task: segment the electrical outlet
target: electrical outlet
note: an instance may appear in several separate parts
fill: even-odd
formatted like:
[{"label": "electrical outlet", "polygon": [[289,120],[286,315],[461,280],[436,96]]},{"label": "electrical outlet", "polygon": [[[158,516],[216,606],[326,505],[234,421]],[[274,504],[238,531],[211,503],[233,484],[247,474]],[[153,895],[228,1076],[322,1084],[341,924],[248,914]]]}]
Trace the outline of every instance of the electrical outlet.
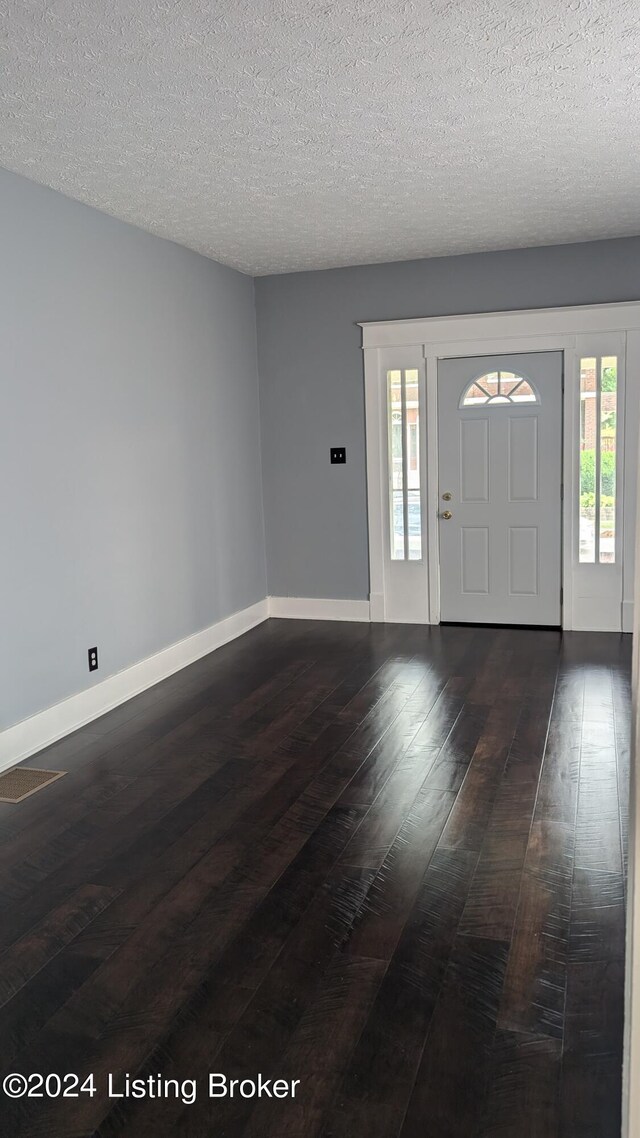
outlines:
[{"label": "electrical outlet", "polygon": [[346,463],[346,448],[342,447],[332,447],[330,450],[330,458],[331,464],[342,464]]},{"label": "electrical outlet", "polygon": [[88,658],[89,670],[90,672],[98,669],[98,651],[97,646],[88,649]]}]

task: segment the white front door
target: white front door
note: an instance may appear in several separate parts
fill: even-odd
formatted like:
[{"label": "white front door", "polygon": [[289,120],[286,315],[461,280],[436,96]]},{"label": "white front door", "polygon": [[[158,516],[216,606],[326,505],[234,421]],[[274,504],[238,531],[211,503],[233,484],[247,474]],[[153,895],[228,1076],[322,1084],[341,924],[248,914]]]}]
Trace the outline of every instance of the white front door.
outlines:
[{"label": "white front door", "polygon": [[441,616],[443,621],[557,626],[561,624],[561,542],[562,352],[521,354],[440,360],[438,367],[439,525]]}]

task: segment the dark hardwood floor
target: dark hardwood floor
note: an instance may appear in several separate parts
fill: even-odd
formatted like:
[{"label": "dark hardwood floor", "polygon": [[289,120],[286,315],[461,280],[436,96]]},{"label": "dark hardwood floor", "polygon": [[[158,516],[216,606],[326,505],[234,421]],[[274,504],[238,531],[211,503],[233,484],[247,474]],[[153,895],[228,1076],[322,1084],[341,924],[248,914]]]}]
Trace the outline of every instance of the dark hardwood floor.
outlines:
[{"label": "dark hardwood floor", "polygon": [[[95,1075],[95,1095],[0,1100],[1,1134],[74,1138],[86,1135],[303,1138],[619,1138],[620,1114],[627,790],[629,757],[629,636],[528,630],[270,621],[31,760],[70,774],[18,806],[0,804],[0,1049],[3,1072]],[[295,1098],[208,1098],[208,1072],[234,1079],[300,1079]],[[127,1072],[134,1078],[197,1079],[197,1100],[108,1098],[108,1074],[119,1092]]]}]

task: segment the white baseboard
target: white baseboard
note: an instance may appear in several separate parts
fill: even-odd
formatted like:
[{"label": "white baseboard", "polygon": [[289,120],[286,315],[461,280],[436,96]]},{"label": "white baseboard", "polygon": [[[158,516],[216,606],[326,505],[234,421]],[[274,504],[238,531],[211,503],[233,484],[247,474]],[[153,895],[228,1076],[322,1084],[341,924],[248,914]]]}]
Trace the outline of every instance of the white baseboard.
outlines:
[{"label": "white baseboard", "polygon": [[[381,618],[376,611],[375,600],[354,600],[287,597],[268,597],[184,639],[75,695],[0,732],[0,771],[11,767],[144,691],[271,617],[298,619],[367,622]],[[625,602],[622,607],[622,631],[631,631],[633,622],[633,602]],[[585,614],[585,626],[594,629],[593,618],[589,621]]]},{"label": "white baseboard", "polygon": [[269,597],[269,616],[282,618],[369,622],[370,618],[370,605],[368,600],[323,599],[313,598],[283,597]]},{"label": "white baseboard", "polygon": [[267,598],[231,615],[71,697],[11,727],[0,733],[0,770],[7,769],[88,723],[244,633],[267,619],[270,613]]},{"label": "white baseboard", "polygon": [[573,599],[571,629],[575,631],[600,632],[610,632],[619,633],[623,630],[624,609],[620,602],[612,599],[593,596],[580,597],[575,595]]},{"label": "white baseboard", "polygon": [[371,593],[370,596],[370,618],[372,622],[384,622],[385,618],[385,611],[384,594],[382,593],[377,594]]}]

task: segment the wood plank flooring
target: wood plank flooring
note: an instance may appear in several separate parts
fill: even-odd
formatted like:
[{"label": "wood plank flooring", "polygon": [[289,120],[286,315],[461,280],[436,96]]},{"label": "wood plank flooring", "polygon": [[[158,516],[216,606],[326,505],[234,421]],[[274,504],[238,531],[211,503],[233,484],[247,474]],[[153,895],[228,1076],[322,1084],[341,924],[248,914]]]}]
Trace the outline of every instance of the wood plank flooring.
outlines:
[{"label": "wood plank flooring", "polygon": [[[17,806],[0,803],[0,1050],[3,1072],[94,1075],[96,1094],[69,1098],[1,1098],[2,1133],[11,1138],[98,1136],[228,1138],[619,1138],[620,1118],[627,797],[630,725],[629,636],[491,628],[390,626],[272,620],[40,754],[37,764],[70,771],[67,777]],[[209,1071],[234,1079],[300,1079],[295,1098],[208,1098]],[[120,1091],[126,1073],[138,1079],[198,1080],[195,1103],[169,1098],[109,1098],[108,1075]]]}]

